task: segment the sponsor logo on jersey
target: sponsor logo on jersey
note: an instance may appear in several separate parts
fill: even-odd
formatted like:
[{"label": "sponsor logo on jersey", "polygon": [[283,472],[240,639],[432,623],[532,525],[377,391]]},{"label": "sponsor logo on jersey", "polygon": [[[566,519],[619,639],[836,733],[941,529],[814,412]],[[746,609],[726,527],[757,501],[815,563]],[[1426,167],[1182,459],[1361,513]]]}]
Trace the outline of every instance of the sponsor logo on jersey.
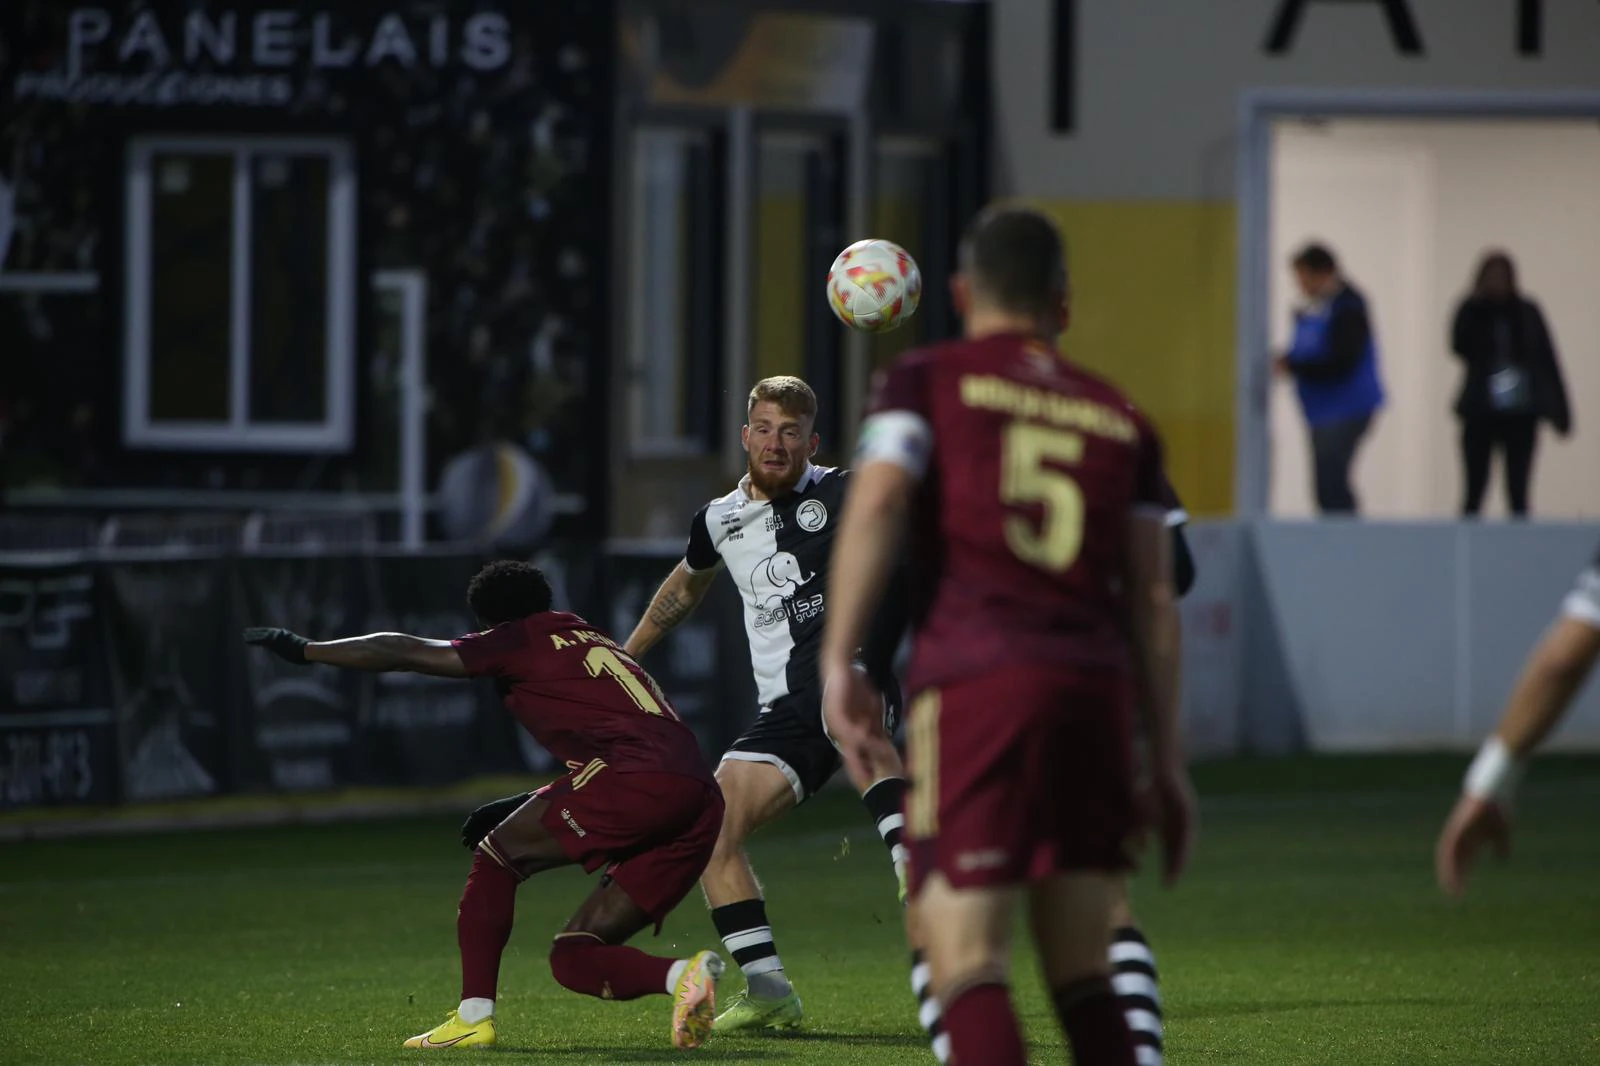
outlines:
[{"label": "sponsor logo on jersey", "polygon": [[811,499],[802,503],[796,511],[796,522],[804,532],[816,532],[824,527],[828,519],[828,512],[826,506],[819,500]]},{"label": "sponsor logo on jersey", "polygon": [[758,611],[753,624],[758,629],[792,620],[797,623],[804,623],[819,617],[824,611],[824,596],[820,593],[807,597],[797,597],[784,600],[772,608]]},{"label": "sponsor logo on jersey", "polygon": [[777,608],[798,592],[800,588],[815,578],[816,574],[805,574],[799,560],[790,552],[780,551],[758,563],[751,575],[751,586],[757,606],[766,610]]},{"label": "sponsor logo on jersey", "polygon": [[568,808],[563,808],[560,813],[564,820],[574,832],[580,838],[587,836],[585,830],[580,827]]}]

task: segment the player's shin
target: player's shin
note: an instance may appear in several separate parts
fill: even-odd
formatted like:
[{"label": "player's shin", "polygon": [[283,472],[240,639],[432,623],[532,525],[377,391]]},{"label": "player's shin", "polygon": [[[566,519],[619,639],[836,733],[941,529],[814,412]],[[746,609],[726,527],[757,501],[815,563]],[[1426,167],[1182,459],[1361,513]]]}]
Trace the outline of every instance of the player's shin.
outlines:
[{"label": "player's shin", "polygon": [[480,849],[475,855],[458,910],[458,939],[462,970],[462,1000],[459,1010],[461,1020],[470,1024],[493,1016],[500,960],[513,926],[517,878],[504,865]]},{"label": "player's shin", "polygon": [[897,873],[902,879],[908,854],[903,838],[905,821],[903,812],[907,781],[901,777],[885,777],[872,784],[862,795],[863,802],[874,820],[876,827],[889,851]]},{"label": "player's shin", "polygon": [[671,959],[649,955],[633,947],[606,944],[595,934],[576,932],[557,935],[552,945],[549,958],[552,974],[562,986],[578,993],[609,1000],[630,1000],[653,994],[669,994],[684,964]]},{"label": "player's shin", "polygon": [[1091,975],[1053,989],[1052,996],[1057,1015],[1070,1043],[1074,1063],[1080,1066],[1137,1066],[1130,1034],[1108,978]]},{"label": "player's shin", "polygon": [[1163,1023],[1156,962],[1147,942],[1138,928],[1130,925],[1117,928],[1110,951],[1113,990],[1133,1038],[1138,1066],[1163,1066]]},{"label": "player's shin", "polygon": [[781,999],[791,994],[793,989],[785,973],[774,942],[772,930],[767,918],[763,899],[752,899],[714,908],[712,914],[714,924],[730,955],[745,974],[750,995],[765,1000]]},{"label": "player's shin", "polygon": [[[957,1063],[982,1063],[991,1066],[1023,1066],[1027,1062],[1026,1051],[1007,985],[998,979],[985,979],[979,982],[954,985],[946,994],[945,1022],[950,1038],[950,1051]],[[1099,1059],[1074,1059],[1081,1066],[1099,1066]]]}]

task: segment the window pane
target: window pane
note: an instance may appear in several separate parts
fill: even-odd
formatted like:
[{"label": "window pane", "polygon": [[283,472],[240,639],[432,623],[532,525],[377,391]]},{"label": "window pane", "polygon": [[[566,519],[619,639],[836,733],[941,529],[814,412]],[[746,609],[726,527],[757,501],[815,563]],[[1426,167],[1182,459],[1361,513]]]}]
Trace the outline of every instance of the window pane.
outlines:
[{"label": "window pane", "polygon": [[755,292],[753,373],[757,379],[780,374],[805,375],[806,297],[823,298],[822,278],[813,286],[806,275],[808,252],[805,194],[808,156],[816,150],[810,143],[793,137],[771,136],[762,139],[758,161],[758,189],[754,248]]},{"label": "window pane", "polygon": [[230,418],[233,156],[156,153],[151,161],[150,416],[153,421],[226,421]]},{"label": "window pane", "polygon": [[689,252],[691,216],[691,136],[677,131],[645,130],[637,134],[635,164],[636,195],[635,206],[639,262],[635,264],[633,297],[637,304],[636,333],[633,344],[636,409],[640,439],[656,441],[681,439],[686,433],[687,352],[693,272]]},{"label": "window pane", "polygon": [[[935,206],[931,186],[936,157],[895,150],[878,152],[873,218],[874,235],[893,241],[906,248],[924,272],[923,304],[930,299],[929,285],[936,281],[928,273],[937,250],[928,248],[925,236],[930,230],[929,217]],[[870,341],[873,370],[886,368],[904,351],[921,343],[926,335],[927,317],[923,307],[908,323],[891,332],[874,335]]]},{"label": "window pane", "polygon": [[324,156],[292,156],[264,153],[252,156],[249,417],[254,422],[321,422],[326,416],[326,384],[328,296],[328,198],[331,162]]}]

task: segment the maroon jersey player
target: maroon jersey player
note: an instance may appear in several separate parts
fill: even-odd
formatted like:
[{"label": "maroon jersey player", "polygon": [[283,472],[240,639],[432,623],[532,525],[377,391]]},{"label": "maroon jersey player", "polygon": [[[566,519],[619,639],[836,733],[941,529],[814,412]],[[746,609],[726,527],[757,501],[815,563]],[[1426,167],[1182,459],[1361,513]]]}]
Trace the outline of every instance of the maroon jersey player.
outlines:
[{"label": "maroon jersey player", "polygon": [[459,908],[458,933],[463,975],[462,1003],[441,1025],[406,1042],[408,1048],[481,1047],[495,1043],[494,1003],[501,954],[510,936],[516,885],[535,873],[573,863],[591,872],[605,867],[602,881],[554,941],[549,961],[556,980],[574,991],[618,1001],[658,993],[674,996],[672,1036],[677,1047],[696,1047],[707,1038],[714,1015],[714,985],[723,961],[710,951],[682,960],[656,957],[623,944],[650,924],[656,928],[700,878],[720,831],[724,800],[696,741],[649,675],[608,636],[575,614],[551,611],[551,590],[542,572],[527,564],[504,561],[488,564],[469,585],[468,602],[486,630],[450,641],[386,633],[318,643],[281,629],[248,629],[244,638],[291,661],[376,671],[403,670],[453,678],[492,677],[510,713],[570,771],[540,791],[491,831],[478,846]]},{"label": "maroon jersey player", "polygon": [[1155,811],[1168,879],[1176,876],[1188,851],[1189,787],[1177,740],[1174,648],[1170,644],[1171,564],[1159,444],[1153,429],[1115,388],[1060,358],[1053,344],[1067,317],[1065,257],[1055,225],[1035,211],[1002,207],[981,214],[965,238],[953,295],[964,320],[965,340],[909,354],[884,377],[862,432],[855,488],[846,506],[832,564],[830,611],[821,659],[827,721],[849,759],[874,742],[862,727],[873,693],[848,662],[903,536],[909,536],[914,588],[907,819],[915,913],[957,1063],[1020,1064],[1026,1060],[1004,973],[1012,910],[1025,895],[1055,1005],[1079,1066],[1134,1066],[1133,1041],[1113,995],[1107,963],[1112,903],[1136,828],[1131,737],[1133,707],[1145,709]]}]

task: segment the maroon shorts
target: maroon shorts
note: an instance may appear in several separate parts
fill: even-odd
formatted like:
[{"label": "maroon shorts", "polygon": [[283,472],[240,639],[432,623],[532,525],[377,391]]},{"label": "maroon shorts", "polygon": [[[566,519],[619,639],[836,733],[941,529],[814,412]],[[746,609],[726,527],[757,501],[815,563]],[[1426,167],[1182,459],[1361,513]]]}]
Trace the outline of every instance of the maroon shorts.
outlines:
[{"label": "maroon shorts", "polygon": [[712,853],[721,828],[725,801],[716,782],[685,775],[661,772],[619,772],[593,762],[551,783],[536,794],[550,802],[541,822],[569,858],[589,872],[602,868],[651,919],[658,933],[665,918],[698,882]]},{"label": "maroon shorts", "polygon": [[931,871],[941,872],[954,887],[1006,886],[1039,880],[1058,872],[1129,869],[1127,843],[1134,827],[1133,768],[1130,742],[1132,687],[1121,674],[1039,666],[1019,666],[918,693],[911,705],[907,729],[911,785],[906,798],[906,833],[911,853],[911,888],[914,893]]}]

